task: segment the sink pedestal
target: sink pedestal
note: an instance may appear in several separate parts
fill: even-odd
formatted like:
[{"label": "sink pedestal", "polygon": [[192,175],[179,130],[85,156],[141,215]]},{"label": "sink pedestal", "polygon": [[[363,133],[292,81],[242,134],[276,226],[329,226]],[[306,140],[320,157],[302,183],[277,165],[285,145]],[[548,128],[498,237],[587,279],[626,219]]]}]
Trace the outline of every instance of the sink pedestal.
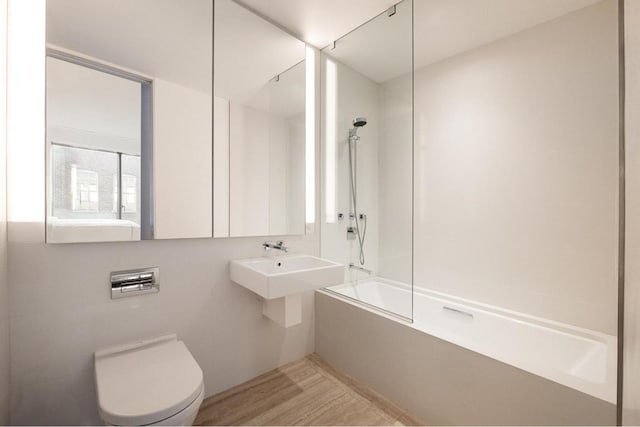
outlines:
[{"label": "sink pedestal", "polygon": [[265,299],[263,302],[263,314],[270,319],[282,326],[286,328],[300,324],[302,321],[302,301],[301,294],[295,294],[273,299]]}]

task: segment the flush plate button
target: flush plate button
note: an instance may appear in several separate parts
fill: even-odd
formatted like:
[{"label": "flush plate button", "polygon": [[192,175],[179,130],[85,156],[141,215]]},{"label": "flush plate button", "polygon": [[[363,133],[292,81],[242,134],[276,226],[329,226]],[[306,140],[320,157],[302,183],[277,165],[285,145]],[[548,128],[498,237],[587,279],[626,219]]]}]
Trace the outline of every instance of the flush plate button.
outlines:
[{"label": "flush plate button", "polygon": [[111,298],[115,299],[146,294],[159,292],[159,268],[155,267],[132,270],[112,272],[110,277],[111,289]]}]

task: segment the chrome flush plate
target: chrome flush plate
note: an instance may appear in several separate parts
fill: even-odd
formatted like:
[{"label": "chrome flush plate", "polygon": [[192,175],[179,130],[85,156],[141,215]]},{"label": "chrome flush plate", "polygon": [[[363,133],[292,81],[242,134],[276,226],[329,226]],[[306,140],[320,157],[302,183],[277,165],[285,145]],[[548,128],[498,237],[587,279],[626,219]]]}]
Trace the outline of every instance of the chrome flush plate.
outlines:
[{"label": "chrome flush plate", "polygon": [[111,298],[116,299],[141,295],[159,292],[159,267],[148,268],[122,271],[112,272],[110,277],[111,289]]}]

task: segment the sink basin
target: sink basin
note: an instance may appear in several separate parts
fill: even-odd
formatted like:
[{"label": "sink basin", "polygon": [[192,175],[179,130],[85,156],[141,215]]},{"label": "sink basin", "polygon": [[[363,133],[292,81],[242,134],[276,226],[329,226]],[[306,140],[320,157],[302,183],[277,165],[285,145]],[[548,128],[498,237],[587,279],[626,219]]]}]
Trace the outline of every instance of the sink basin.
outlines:
[{"label": "sink basin", "polygon": [[267,299],[279,298],[342,283],[344,279],[344,265],[310,255],[290,255],[288,256],[255,258],[230,261],[230,276],[233,281]]}]

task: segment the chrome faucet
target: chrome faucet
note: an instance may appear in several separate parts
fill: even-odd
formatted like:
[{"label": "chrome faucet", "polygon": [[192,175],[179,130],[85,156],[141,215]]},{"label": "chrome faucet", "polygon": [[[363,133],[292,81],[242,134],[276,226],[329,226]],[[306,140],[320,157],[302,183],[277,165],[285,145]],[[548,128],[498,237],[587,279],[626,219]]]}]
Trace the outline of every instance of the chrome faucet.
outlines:
[{"label": "chrome faucet", "polygon": [[350,263],[349,265],[349,269],[354,269],[360,271],[361,271],[370,275],[374,272],[373,271],[369,269],[355,265],[354,263]]},{"label": "chrome faucet", "polygon": [[264,249],[268,251],[268,250],[273,249],[279,250],[284,252],[288,252],[288,247],[284,246],[284,242],[282,241],[276,241],[275,245],[272,241],[267,241],[262,244],[262,245]]}]

